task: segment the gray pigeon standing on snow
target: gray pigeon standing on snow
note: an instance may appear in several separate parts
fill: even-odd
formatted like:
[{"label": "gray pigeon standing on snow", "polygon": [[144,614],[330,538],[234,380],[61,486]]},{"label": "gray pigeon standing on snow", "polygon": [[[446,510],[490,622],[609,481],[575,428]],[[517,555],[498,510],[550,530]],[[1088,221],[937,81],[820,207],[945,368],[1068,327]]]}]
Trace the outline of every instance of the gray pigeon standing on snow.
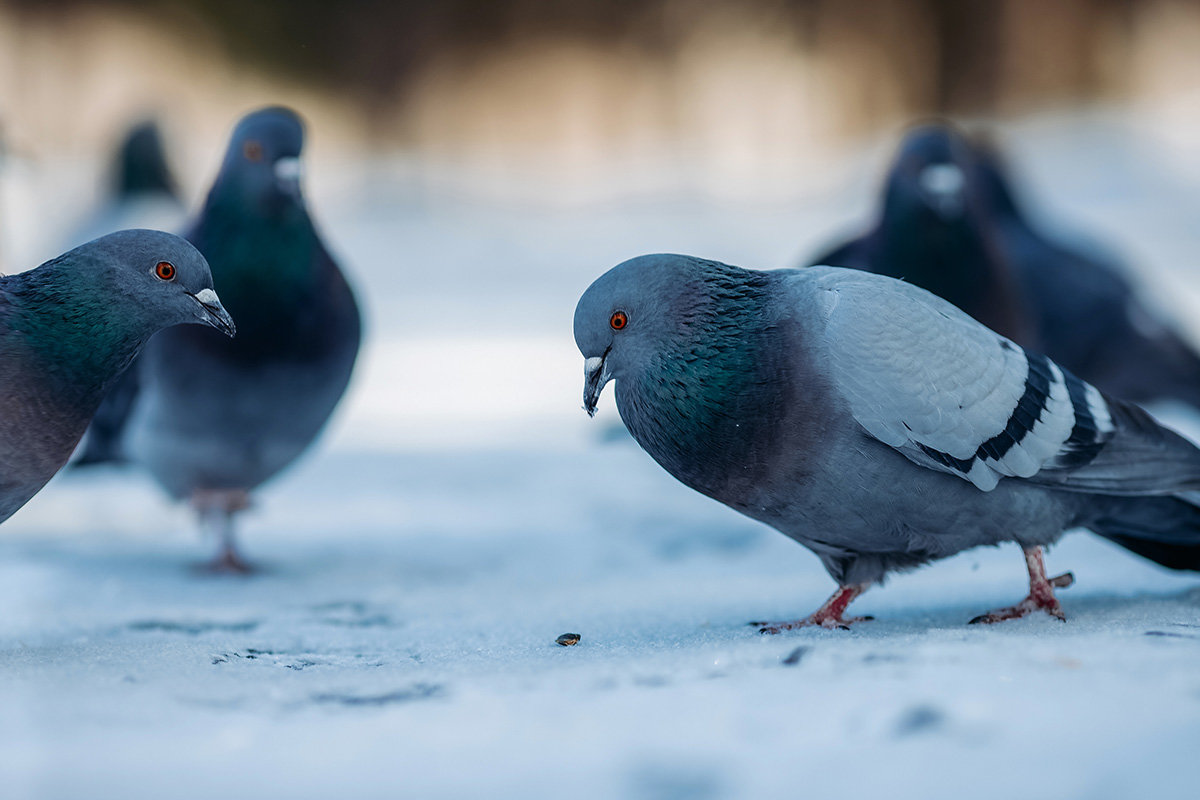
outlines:
[{"label": "gray pigeon standing on snow", "polygon": [[1132,405],[1107,396],[1046,359],[991,331],[941,298],[892,278],[836,267],[759,272],[680,255],[652,255],[624,262],[597,279],[582,296],[574,316],[574,335],[585,360],[584,407],[591,413],[605,384],[615,379],[617,408],[634,438],[661,466],[686,485],[782,532],[815,552],[840,588],[821,609],[799,622],[757,623],[768,633],[803,625],[842,626],[849,601],[894,570],[912,568],[975,546],[1017,542],[1025,552],[1031,591],[1023,602],[976,619],[991,623],[1041,610],[1063,617],[1052,588],[1071,584],[1070,574],[1047,578],[1041,550],[1070,528],[1083,527],[1170,568],[1200,570],[1200,450]]},{"label": "gray pigeon standing on snow", "polygon": [[360,315],[349,286],[323,244],[307,212],[300,185],[300,158],[304,134],[301,119],[287,108],[271,107],[246,115],[235,128],[225,159],[200,216],[186,236],[211,263],[214,281],[240,326],[237,340],[227,341],[201,330],[165,332],[149,343],[123,388],[102,411],[105,419],[118,421],[91,439],[82,463],[127,459],[146,468],[173,497],[189,500],[206,526],[216,534],[220,549],[212,568],[230,571],[248,571],[235,546],[232,516],[249,505],[249,493],[293,462],[317,438],[346,389],[360,344]]},{"label": "gray pigeon standing on snow", "polygon": [[27,272],[0,277],[0,435],[0,522],[6,520],[44,486],[67,461],[106,392],[152,335],[164,328],[185,323],[201,323],[232,337],[235,325],[215,294],[209,268],[199,251],[178,236],[152,230],[126,230],[94,240]]}]

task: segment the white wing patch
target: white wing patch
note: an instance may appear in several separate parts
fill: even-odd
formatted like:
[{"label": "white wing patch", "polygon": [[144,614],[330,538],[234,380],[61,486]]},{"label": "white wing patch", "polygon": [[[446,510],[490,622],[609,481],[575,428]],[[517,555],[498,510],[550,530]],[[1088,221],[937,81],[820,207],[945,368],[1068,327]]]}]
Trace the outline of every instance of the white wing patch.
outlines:
[{"label": "white wing patch", "polygon": [[857,271],[820,267],[802,271],[817,291],[826,320],[825,344],[834,384],[849,404],[852,415],[870,435],[897,449],[920,465],[959,475],[986,492],[994,488],[1002,477],[1030,478],[1044,469],[1063,469],[1089,462],[1111,435],[1114,427],[1109,409],[1100,393],[1042,356],[1028,352],[980,324],[945,301],[908,283]]},{"label": "white wing patch", "polygon": [[1099,391],[1093,386],[1085,383],[1085,399],[1088,410],[1100,431],[1104,433],[1111,433],[1115,428],[1108,407]]}]

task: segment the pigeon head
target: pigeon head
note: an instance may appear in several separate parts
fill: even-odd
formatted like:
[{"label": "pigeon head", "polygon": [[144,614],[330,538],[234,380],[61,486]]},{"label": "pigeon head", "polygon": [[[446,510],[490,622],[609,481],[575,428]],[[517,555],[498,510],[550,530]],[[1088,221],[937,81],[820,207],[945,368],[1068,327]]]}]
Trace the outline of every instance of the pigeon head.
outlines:
[{"label": "pigeon head", "polygon": [[243,117],[234,129],[221,169],[210,196],[210,201],[230,205],[237,210],[271,217],[293,213],[300,208],[302,167],[300,161],[304,137],[304,124],[295,112],[283,107],[267,107],[253,112]]},{"label": "pigeon head", "polygon": [[83,405],[99,402],[100,397],[150,337],[163,328],[186,323],[200,323],[233,335],[235,324],[216,296],[207,263],[200,253],[182,237],[154,230],[124,230],[88,242],[32,270],[7,277],[4,286],[4,302],[0,304],[0,315],[24,344],[41,374]]},{"label": "pigeon head", "polygon": [[136,334],[145,329],[152,333],[163,327],[187,323],[197,323],[214,327],[230,336],[235,334],[235,324],[217,297],[207,261],[189,242],[175,235],[153,230],[134,229],[121,231],[99,238],[68,252],[40,268],[64,304],[97,309],[98,319]]},{"label": "pigeon head", "polygon": [[888,255],[873,271],[912,282],[976,313],[982,304],[995,302],[991,295],[996,288],[998,262],[1001,257],[994,242],[994,224],[980,195],[978,165],[967,139],[953,127],[943,124],[931,124],[913,129],[905,138],[888,176],[878,234]]},{"label": "pigeon head", "polygon": [[113,170],[115,194],[120,197],[130,197],[142,194],[160,193],[172,196],[176,194],[159,129],[155,121],[149,120],[138,124],[129,130],[118,149]]},{"label": "pigeon head", "polygon": [[654,255],[635,258],[619,264],[597,279],[585,292],[577,305],[574,318],[574,332],[576,343],[585,359],[584,409],[593,416],[603,387],[614,378],[620,378],[627,370],[645,362],[672,328],[673,309],[690,280],[695,280],[684,256]]},{"label": "pigeon head", "polygon": [[601,393],[608,381],[639,377],[652,367],[659,371],[658,379],[679,370],[681,360],[695,365],[696,370],[709,370],[702,382],[715,387],[720,381],[720,372],[728,368],[740,372],[742,365],[731,365],[728,352],[719,352],[711,346],[698,343],[711,333],[713,341],[734,341],[721,336],[739,329],[742,311],[761,298],[756,293],[767,275],[687,256],[662,254],[637,257],[619,264],[597,279],[582,295],[574,315],[574,338],[585,360],[584,409],[593,416]]},{"label": "pigeon head", "polygon": [[953,128],[944,124],[929,124],[913,129],[904,139],[887,178],[886,201],[888,209],[907,218],[932,216],[947,224],[963,217],[966,212],[968,183],[971,178],[971,152],[965,139]]}]

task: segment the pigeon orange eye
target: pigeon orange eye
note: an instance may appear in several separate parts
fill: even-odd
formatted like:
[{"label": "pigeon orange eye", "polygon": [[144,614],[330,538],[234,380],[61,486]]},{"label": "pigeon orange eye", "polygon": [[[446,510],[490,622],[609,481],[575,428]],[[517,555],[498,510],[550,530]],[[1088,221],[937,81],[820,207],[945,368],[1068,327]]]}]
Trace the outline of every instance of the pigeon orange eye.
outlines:
[{"label": "pigeon orange eye", "polygon": [[156,264],[154,271],[156,277],[164,281],[172,281],[176,275],[176,267],[168,261],[161,261]]},{"label": "pigeon orange eye", "polygon": [[261,161],[263,157],[263,149],[261,143],[256,140],[247,140],[243,146],[243,154],[246,159],[253,162]]},{"label": "pigeon orange eye", "polygon": [[622,330],[628,325],[628,319],[626,313],[622,311],[615,311],[610,318],[610,326],[615,330]]}]

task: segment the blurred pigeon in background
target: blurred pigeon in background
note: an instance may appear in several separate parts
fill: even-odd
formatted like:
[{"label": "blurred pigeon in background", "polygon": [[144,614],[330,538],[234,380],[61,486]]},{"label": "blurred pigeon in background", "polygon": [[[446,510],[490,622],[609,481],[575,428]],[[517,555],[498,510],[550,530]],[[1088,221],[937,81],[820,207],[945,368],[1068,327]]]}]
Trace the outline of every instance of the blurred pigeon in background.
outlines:
[{"label": "blurred pigeon in background", "polygon": [[968,141],[951,126],[937,123],[916,127],[906,135],[887,176],[878,220],[871,230],[815,258],[811,264],[848,267],[906,280],[951,301],[986,326],[1020,343],[1030,345],[1035,328],[1025,308],[1018,279],[1004,256],[973,176],[974,158]]},{"label": "blurred pigeon in background", "polygon": [[973,144],[949,125],[933,124],[916,128],[906,136],[887,178],[879,221],[871,231],[813,260],[813,264],[851,267],[909,281],[944,298],[994,330],[1027,347],[1043,353],[1102,390],[1135,402],[1177,399],[1200,408],[1200,356],[1154,312],[1144,305],[1119,266],[1080,246],[1061,243],[1041,232],[1018,205],[997,154],[992,147]]},{"label": "blurred pigeon in background", "polygon": [[1028,315],[1034,326],[1034,346],[1105,391],[1139,403],[1174,399],[1200,409],[1200,354],[1156,311],[1142,301],[1120,262],[1093,246],[1047,234],[1018,203],[1000,153],[992,143],[976,143],[974,150],[977,177],[982,201],[994,225],[1005,260],[1014,266]]},{"label": "blurred pigeon in background", "polygon": [[236,550],[232,516],[249,505],[249,493],[293,462],[317,437],[346,389],[360,344],[360,316],[349,286],[323,244],[307,212],[300,185],[303,124],[293,111],[275,106],[248,114],[236,125],[225,159],[200,215],[187,236],[211,263],[215,284],[239,323],[239,337],[229,341],[200,330],[159,335],[146,347],[124,390],[113,393],[106,415],[120,424],[89,438],[82,464],[126,459],[145,467],[172,497],[189,500],[204,526],[216,535],[220,547],[213,569],[244,572],[249,569]]},{"label": "blurred pigeon in background", "polygon": [[591,413],[605,384],[615,379],[617,408],[633,436],[655,460],[682,483],[788,535],[816,553],[840,589],[812,616],[791,623],[756,623],[769,633],[802,625],[843,626],[847,603],[887,575],[977,546],[1015,541],[1025,550],[1031,593],[1022,603],[976,619],[997,622],[1041,609],[1062,618],[1053,587],[1070,585],[1071,576],[1046,577],[1041,550],[1070,528],[1084,527],[1171,568],[1200,570],[1200,450],[1132,405],[1104,395],[1047,359],[997,335],[937,296],[904,281],[831,266],[761,273],[681,255],[653,255],[627,261],[598,278],[581,297],[574,316],[575,341],[585,358],[584,407]]},{"label": "blurred pigeon in background", "polygon": [[24,505],[67,461],[109,387],[153,334],[165,327],[196,322],[233,336],[234,324],[216,296],[207,263],[191,244],[172,234],[147,230],[128,230],[108,235],[68,252],[32,270],[0,278],[0,410],[0,522]]},{"label": "blurred pigeon in background", "polygon": [[169,167],[162,135],[158,124],[151,119],[136,123],[128,130],[116,150],[109,171],[109,185],[99,209],[77,231],[74,241],[85,241],[116,230],[135,227],[175,230],[183,226],[185,215],[176,184]]}]

